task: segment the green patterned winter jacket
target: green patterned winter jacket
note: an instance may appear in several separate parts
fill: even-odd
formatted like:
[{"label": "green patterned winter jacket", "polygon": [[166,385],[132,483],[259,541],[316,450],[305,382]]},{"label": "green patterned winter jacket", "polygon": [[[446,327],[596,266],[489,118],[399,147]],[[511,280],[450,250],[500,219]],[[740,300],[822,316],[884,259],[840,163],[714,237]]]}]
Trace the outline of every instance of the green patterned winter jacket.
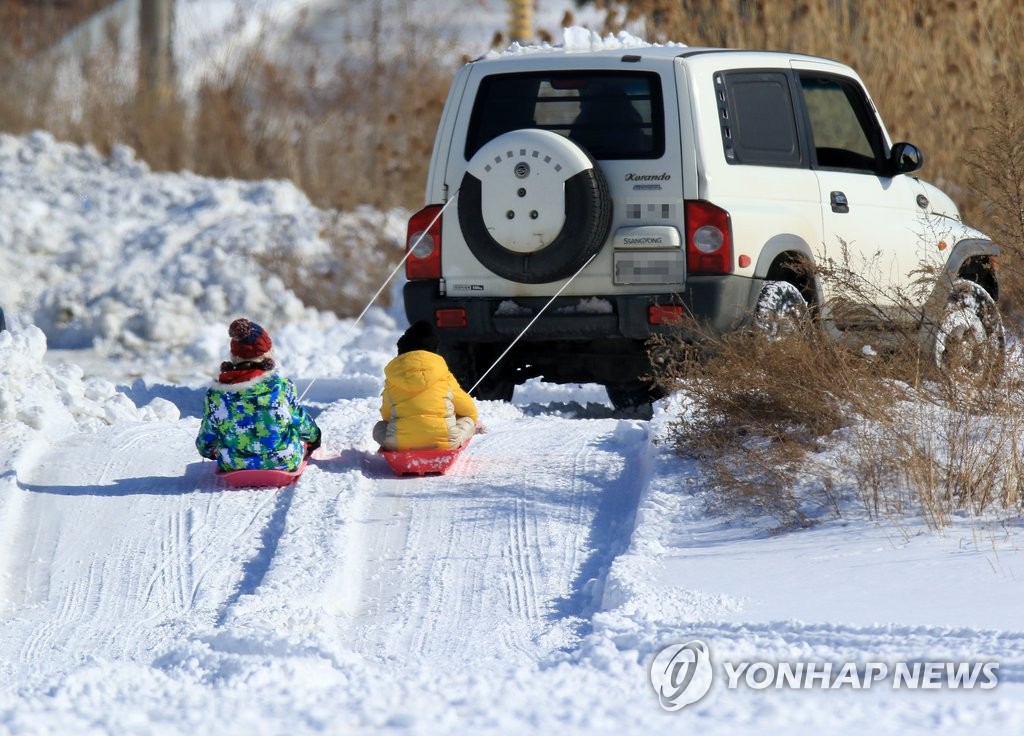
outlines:
[{"label": "green patterned winter jacket", "polygon": [[204,415],[195,444],[202,457],[216,460],[221,471],[276,468],[295,470],[300,465],[308,444],[319,445],[320,430],[306,410],[297,403],[293,382],[269,371],[258,379],[240,384],[215,384],[206,394]]}]

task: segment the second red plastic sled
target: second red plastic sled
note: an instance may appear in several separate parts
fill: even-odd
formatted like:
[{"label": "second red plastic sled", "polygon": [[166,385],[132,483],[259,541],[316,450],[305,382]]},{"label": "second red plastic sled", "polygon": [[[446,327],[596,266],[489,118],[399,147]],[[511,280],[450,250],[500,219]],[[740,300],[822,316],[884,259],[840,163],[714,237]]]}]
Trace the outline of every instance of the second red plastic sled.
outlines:
[{"label": "second red plastic sled", "polygon": [[394,451],[380,449],[379,452],[384,458],[395,473],[399,475],[415,475],[420,476],[445,473],[465,448],[469,445],[469,440],[458,448],[453,449],[402,450]]}]

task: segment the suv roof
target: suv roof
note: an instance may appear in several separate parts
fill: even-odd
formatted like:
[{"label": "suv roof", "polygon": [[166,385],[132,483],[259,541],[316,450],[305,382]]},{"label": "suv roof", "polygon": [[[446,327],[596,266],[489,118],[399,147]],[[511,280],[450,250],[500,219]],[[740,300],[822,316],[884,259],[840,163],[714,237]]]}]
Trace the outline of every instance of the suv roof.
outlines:
[{"label": "suv roof", "polygon": [[786,66],[791,60],[814,61],[849,70],[848,66],[828,58],[793,52],[733,49],[714,47],[705,47],[641,45],[613,49],[607,48],[589,50],[577,47],[555,46],[526,47],[516,51],[486,55],[473,60],[473,64],[500,65],[532,65],[529,60],[537,59],[537,65],[550,66],[553,57],[561,57],[565,59],[618,59],[631,62],[641,59],[663,59],[670,60],[678,58],[692,59],[705,55],[719,65],[725,56],[730,64],[751,65]]}]

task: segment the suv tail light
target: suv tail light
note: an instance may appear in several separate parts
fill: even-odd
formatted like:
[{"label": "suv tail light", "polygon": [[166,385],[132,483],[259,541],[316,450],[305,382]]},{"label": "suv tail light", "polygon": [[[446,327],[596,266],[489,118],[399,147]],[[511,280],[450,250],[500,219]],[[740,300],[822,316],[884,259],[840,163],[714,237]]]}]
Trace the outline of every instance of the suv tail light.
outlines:
[{"label": "suv tail light", "polygon": [[411,216],[407,230],[406,248],[412,250],[406,261],[406,275],[409,280],[418,279],[436,279],[441,277],[441,205],[428,205]]},{"label": "suv tail light", "polygon": [[728,212],[706,201],[693,200],[685,202],[687,270],[689,275],[730,273],[733,269],[731,221]]}]

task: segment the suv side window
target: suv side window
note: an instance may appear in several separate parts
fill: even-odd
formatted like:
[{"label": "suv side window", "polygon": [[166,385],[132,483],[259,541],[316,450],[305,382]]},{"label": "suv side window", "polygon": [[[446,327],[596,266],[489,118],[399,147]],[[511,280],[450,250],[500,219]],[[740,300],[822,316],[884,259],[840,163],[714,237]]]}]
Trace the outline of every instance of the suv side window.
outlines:
[{"label": "suv side window", "polygon": [[637,72],[551,71],[553,72],[491,75],[482,80],[477,94],[466,141],[465,156],[467,160],[488,141],[504,133],[523,128],[539,128],[553,131],[572,140],[588,150],[595,159],[659,159],[664,153],[664,122],[660,79],[657,74]]},{"label": "suv side window", "polygon": [[813,145],[818,167],[868,173],[879,173],[883,171],[885,158],[881,134],[867,101],[852,83],[836,77],[805,73],[800,75],[800,81],[813,139]]},{"label": "suv side window", "polygon": [[796,119],[788,74],[784,72],[766,71],[740,71],[715,74],[715,84],[725,156],[729,163],[797,167],[803,165]]}]

